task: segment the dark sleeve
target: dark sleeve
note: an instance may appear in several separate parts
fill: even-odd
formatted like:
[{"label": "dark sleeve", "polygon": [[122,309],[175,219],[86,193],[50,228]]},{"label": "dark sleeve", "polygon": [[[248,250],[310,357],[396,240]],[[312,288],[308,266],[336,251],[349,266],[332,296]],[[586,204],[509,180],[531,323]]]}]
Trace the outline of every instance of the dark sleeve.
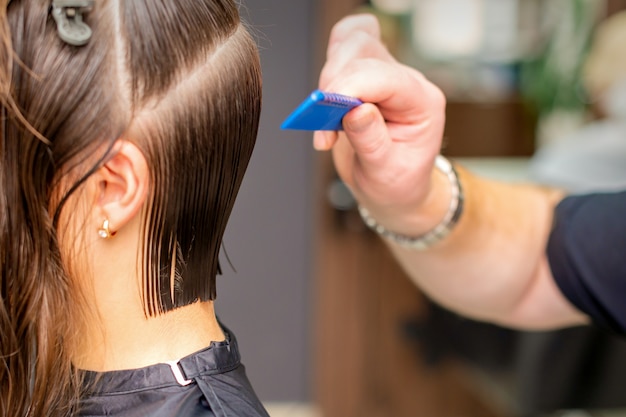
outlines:
[{"label": "dark sleeve", "polygon": [[591,317],[596,324],[622,334],[626,333],[626,192],[606,194],[596,194],[567,197],[556,207],[554,225],[548,242],[547,253],[548,259],[555,281],[567,299],[579,309]]}]

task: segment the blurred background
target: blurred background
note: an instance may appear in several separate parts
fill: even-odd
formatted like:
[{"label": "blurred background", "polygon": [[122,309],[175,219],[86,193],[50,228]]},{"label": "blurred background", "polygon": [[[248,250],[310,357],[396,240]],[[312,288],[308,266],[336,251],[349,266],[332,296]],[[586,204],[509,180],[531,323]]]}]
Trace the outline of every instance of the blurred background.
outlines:
[{"label": "blurred background", "polygon": [[461,417],[626,416],[626,343],[620,338],[591,327],[548,332],[518,332],[461,318],[430,302],[404,276],[377,237],[364,227],[349,194],[335,175],[329,154],[313,152],[310,133],[279,130],[280,122],[316,87],[330,27],[345,14],[365,11],[379,15],[385,40],[396,58],[420,70],[446,93],[448,104],[443,153],[483,175],[507,181],[531,181],[563,187],[574,193],[626,188],[626,11],[626,0],[242,0],[241,15],[250,24],[260,47],[264,78],[263,112],[257,146],[225,236],[224,275],[218,279],[217,311],[222,321],[237,334],[249,378],[273,416],[358,417]]}]

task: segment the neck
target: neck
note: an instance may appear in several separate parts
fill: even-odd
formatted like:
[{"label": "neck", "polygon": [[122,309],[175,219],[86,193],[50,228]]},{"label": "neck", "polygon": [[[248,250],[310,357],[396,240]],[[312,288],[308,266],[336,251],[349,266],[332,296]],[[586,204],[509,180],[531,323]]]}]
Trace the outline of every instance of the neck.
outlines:
[{"label": "neck", "polygon": [[79,335],[81,339],[74,351],[74,365],[81,369],[97,371],[106,371],[137,368],[179,359],[208,346],[213,341],[224,340],[224,335],[216,319],[212,302],[199,302],[185,306],[156,317],[147,318],[142,314],[123,314],[126,309],[118,308],[116,314],[111,314],[90,326]]},{"label": "neck", "polygon": [[74,365],[82,370],[104,371],[139,368],[159,363],[176,360],[209,346],[211,342],[224,340],[224,335],[216,319],[213,302],[197,302],[154,317],[146,317],[141,296],[142,281],[136,271],[141,270],[137,264],[137,244],[132,241],[130,245],[126,243],[124,233],[112,239],[93,243],[98,246],[98,258],[105,261],[92,263],[92,270],[98,272],[90,274],[89,284],[84,291],[85,303],[89,306],[84,312],[82,322],[77,326],[76,341],[72,345],[72,357]]}]

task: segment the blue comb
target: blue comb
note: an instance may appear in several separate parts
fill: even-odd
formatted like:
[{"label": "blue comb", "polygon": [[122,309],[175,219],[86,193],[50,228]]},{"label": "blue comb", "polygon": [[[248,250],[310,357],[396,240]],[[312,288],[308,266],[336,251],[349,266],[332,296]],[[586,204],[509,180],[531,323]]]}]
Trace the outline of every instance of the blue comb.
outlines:
[{"label": "blue comb", "polygon": [[281,125],[281,129],[308,130],[343,130],[342,125],[342,120],[345,114],[355,107],[361,105],[362,101],[356,98],[334,93],[324,92],[319,90],[315,90],[289,115]]}]

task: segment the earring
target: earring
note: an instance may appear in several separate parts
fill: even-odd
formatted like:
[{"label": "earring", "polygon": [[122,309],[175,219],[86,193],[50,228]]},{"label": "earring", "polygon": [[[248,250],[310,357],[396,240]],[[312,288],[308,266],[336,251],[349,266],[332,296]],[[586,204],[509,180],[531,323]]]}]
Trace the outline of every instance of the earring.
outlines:
[{"label": "earring", "polygon": [[103,222],[102,226],[98,230],[98,235],[103,239],[107,239],[113,236],[115,232],[111,232],[109,225],[109,221],[110,220],[106,219]]}]

